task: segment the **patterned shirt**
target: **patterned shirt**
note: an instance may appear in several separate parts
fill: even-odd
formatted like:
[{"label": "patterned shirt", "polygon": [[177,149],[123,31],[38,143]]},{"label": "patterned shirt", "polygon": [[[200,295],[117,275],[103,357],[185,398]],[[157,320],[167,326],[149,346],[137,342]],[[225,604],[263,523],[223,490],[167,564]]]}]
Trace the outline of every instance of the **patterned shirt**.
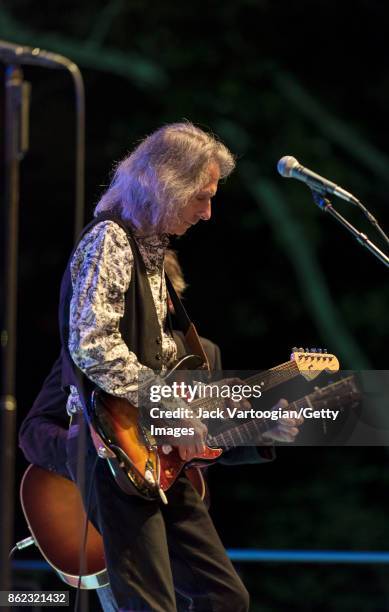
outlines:
[{"label": "patterned shirt", "polygon": [[[125,230],[112,221],[102,221],[94,226],[81,240],[73,256],[71,263],[71,274],[73,293],[70,306],[69,351],[75,363],[89,379],[110,394],[128,399],[133,405],[138,405],[138,376],[142,372],[142,380],[147,379],[149,374],[154,377],[154,372],[139,362],[137,356],[129,350],[120,333],[119,326],[125,307],[125,295],[130,283],[133,267],[133,254]],[[165,324],[167,313],[167,294],[163,266],[164,253],[168,240],[167,236],[155,236],[135,237],[142,257],[144,261],[160,327],[162,340],[161,351],[161,369],[163,374],[176,358],[177,348],[171,335],[165,332]],[[69,414],[80,411],[81,405],[77,390],[72,385],[67,404],[67,410]]]}]

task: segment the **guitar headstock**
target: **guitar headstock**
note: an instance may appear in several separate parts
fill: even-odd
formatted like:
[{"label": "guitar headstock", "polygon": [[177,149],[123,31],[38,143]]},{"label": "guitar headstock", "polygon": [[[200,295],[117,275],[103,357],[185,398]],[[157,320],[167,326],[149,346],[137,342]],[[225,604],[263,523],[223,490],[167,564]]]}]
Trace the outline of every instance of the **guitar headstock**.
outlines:
[{"label": "guitar headstock", "polygon": [[331,372],[337,372],[339,369],[339,361],[333,354],[329,354],[326,349],[313,348],[309,349],[297,348],[296,347],[292,349],[291,360],[294,360],[300,372],[304,377],[308,381],[315,379],[322,371]]},{"label": "guitar headstock", "polygon": [[309,399],[316,409],[327,408],[325,409],[344,408],[361,400],[361,394],[354,376],[349,376],[327,386],[322,388],[316,387],[314,393],[310,394]]}]

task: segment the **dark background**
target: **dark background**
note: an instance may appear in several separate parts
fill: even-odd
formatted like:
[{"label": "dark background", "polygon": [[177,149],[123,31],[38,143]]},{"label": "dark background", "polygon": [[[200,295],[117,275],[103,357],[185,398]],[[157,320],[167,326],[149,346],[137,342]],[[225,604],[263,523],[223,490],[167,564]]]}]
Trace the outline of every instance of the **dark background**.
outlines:
[{"label": "dark background", "polygon": [[[57,1],[37,5],[30,0],[5,0],[0,9],[0,38],[61,52],[79,65],[85,81],[87,110],[86,141],[86,198],[88,219],[110,175],[110,169],[139,139],[162,124],[186,118],[218,134],[238,157],[237,170],[215,197],[213,218],[175,242],[189,285],[185,300],[201,333],[221,345],[224,368],[266,369],[287,360],[292,346],[321,346],[338,355],[343,368],[386,368],[389,293],[386,268],[313,204],[308,188],[294,181],[284,181],[276,172],[277,159],[288,154],[357,195],[388,229],[389,154],[387,144],[389,81],[387,53],[388,11],[385,3],[372,0],[351,2],[242,0],[201,3],[126,1]],[[272,465],[211,469],[213,518],[227,547],[291,549],[388,550],[388,455],[385,448],[282,448]],[[74,204],[74,107],[71,81],[66,72],[27,67],[23,73],[32,84],[30,149],[22,165],[19,284],[17,391],[19,421],[26,414],[58,350],[56,307],[60,278],[72,245]],[[389,610],[389,591],[386,566],[284,565],[258,563],[239,567],[252,595],[252,610]],[[382,247],[382,243],[357,209],[337,200],[337,208]],[[27,532],[18,509],[17,538]],[[18,460],[19,477],[26,465],[20,453]]]}]

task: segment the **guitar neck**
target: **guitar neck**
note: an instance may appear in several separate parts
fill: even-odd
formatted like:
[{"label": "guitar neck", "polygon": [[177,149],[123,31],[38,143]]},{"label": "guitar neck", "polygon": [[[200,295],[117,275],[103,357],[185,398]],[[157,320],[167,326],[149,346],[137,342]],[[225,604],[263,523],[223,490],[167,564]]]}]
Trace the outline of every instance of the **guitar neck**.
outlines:
[{"label": "guitar neck", "polygon": [[[218,446],[222,447],[226,450],[250,443],[256,445],[261,443],[262,435],[277,423],[270,418],[264,418],[262,419],[256,419],[252,420],[208,438],[208,444],[213,447]],[[288,405],[288,412],[297,411],[301,408],[305,407],[310,401],[310,396],[308,395],[293,402]]]},{"label": "guitar neck", "polygon": [[[256,445],[260,444],[262,435],[277,423],[270,418],[263,418],[246,422],[214,436],[208,438],[208,444],[213,447],[218,446],[228,449],[247,444]],[[344,390],[348,390],[351,396],[355,393],[353,385],[353,377],[349,377],[333,384],[324,389],[324,393],[334,395],[338,392],[336,399],[333,403],[336,406],[341,406],[347,396]],[[318,392],[316,391],[288,404],[287,410],[289,414],[294,412],[299,413],[300,409],[320,403],[323,399],[318,398]]]},{"label": "guitar neck", "polygon": [[[261,391],[264,392],[273,388],[282,383],[294,378],[300,374],[300,370],[294,361],[289,361],[264,372],[255,374],[244,380],[245,385],[253,386],[256,385],[261,385]],[[215,398],[211,397],[206,399],[195,399],[190,406],[194,409],[223,408],[225,404],[225,400],[220,398]]]},{"label": "guitar neck", "polygon": [[299,375],[300,371],[295,361],[292,360],[270,369],[264,372],[255,374],[244,381],[245,383],[250,385],[261,384],[263,392],[264,391],[270,390],[278,385],[288,381]]}]

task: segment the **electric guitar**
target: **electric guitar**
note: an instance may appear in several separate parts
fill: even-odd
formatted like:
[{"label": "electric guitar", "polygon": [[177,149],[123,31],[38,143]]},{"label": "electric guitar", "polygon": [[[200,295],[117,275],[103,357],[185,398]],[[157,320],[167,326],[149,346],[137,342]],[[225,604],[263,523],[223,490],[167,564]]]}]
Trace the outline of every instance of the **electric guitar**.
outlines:
[{"label": "electric guitar", "polygon": [[[212,464],[226,451],[246,444],[253,445],[260,435],[274,426],[275,422],[267,418],[261,420],[256,419],[234,426],[214,436],[208,436],[207,441],[208,447],[204,453],[195,457],[188,462],[181,459],[177,447],[166,445],[159,449],[159,456],[161,468],[161,486],[168,490],[184,468],[191,467],[204,467]],[[287,409],[289,413],[294,411],[298,414],[300,409],[314,406],[315,410],[327,409],[332,410],[335,404],[342,413],[345,405],[349,406],[359,400],[360,396],[354,377],[350,376],[337,382],[322,388],[318,388],[312,393],[288,404]],[[327,431],[327,427],[323,418],[323,430],[324,438]]]},{"label": "electric guitar", "polygon": [[[165,492],[173,485],[185,462],[178,461],[178,451],[166,453],[166,445],[159,447],[146,428],[139,423],[139,410],[125,399],[118,398],[97,389],[92,394],[89,416],[92,438],[99,456],[106,458],[117,483],[127,493],[140,495],[148,500],[160,497],[167,504]],[[244,381],[248,386],[260,385],[263,393],[300,375],[307,380],[313,380],[322,372],[336,372],[340,369],[338,359],[333,355],[320,351],[305,352],[301,349],[294,349],[290,360],[267,371],[254,375]],[[200,366],[201,358],[192,355],[181,358],[165,379],[167,383],[171,382],[179,370],[193,370]],[[209,445],[204,452],[193,459],[201,463],[217,459],[224,451],[220,448],[213,448]],[[215,407],[222,407],[226,404],[223,399],[212,400]],[[191,406],[201,407],[201,400],[196,400]],[[210,400],[202,400],[208,405]]]},{"label": "electric guitar", "polygon": [[[85,513],[79,490],[73,482],[57,474],[31,464],[27,469],[22,480],[20,491],[22,508],[30,531],[42,555],[64,582],[73,587],[77,587],[79,576],[80,547],[84,536]],[[346,410],[358,401],[360,395],[353,375],[318,390],[313,393],[290,404],[288,409],[294,409],[311,404],[318,410],[322,408]],[[88,589],[100,588],[108,584],[102,537],[89,521],[85,555],[85,571],[81,581],[81,588]],[[239,445],[249,423],[240,426],[224,432],[224,439],[215,439],[212,443],[225,445],[227,440],[230,446]],[[196,476],[193,468],[187,470],[186,474]],[[182,470],[182,463],[177,462],[177,469]]]}]

